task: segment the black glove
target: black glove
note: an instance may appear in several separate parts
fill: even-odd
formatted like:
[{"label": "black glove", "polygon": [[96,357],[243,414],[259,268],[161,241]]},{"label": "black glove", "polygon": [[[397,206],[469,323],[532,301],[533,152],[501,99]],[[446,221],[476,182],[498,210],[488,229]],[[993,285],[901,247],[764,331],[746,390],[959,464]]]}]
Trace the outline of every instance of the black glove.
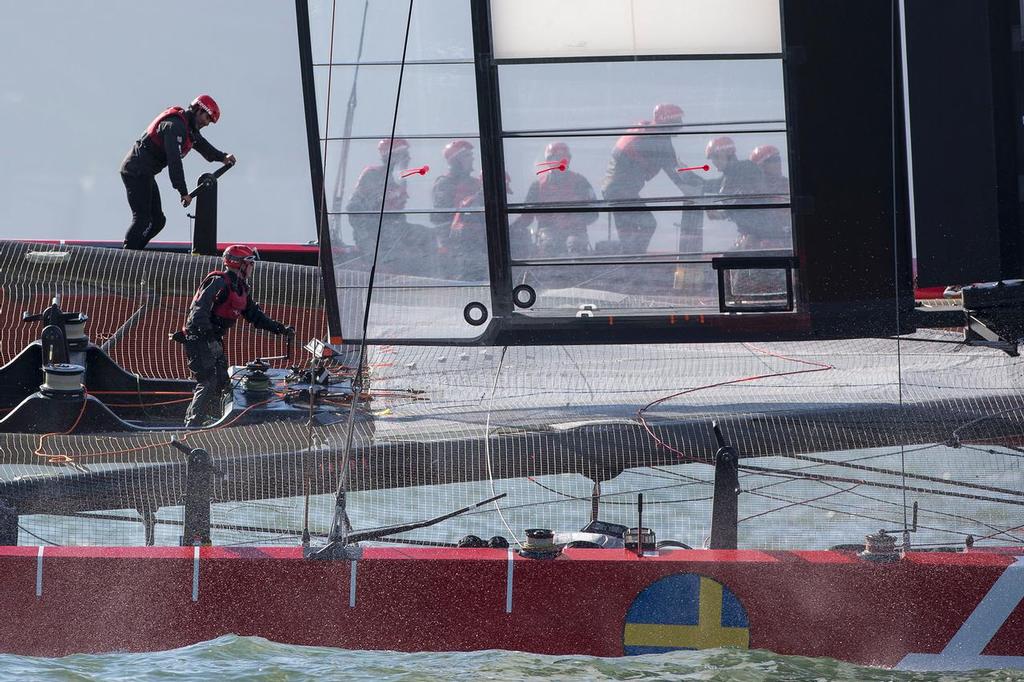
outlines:
[{"label": "black glove", "polygon": [[282,323],[277,323],[275,328],[273,329],[273,333],[280,335],[288,336],[292,336],[296,333],[294,327],[290,325],[286,325]]}]

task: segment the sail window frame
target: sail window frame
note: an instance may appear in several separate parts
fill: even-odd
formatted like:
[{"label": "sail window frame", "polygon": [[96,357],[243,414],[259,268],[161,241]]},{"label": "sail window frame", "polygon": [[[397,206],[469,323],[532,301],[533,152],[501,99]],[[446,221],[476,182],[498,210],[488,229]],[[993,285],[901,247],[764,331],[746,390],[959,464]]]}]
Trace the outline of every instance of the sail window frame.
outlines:
[{"label": "sail window frame", "polygon": [[[766,60],[777,61],[781,88],[779,94],[783,118],[766,129],[736,131],[708,130],[709,134],[771,133],[784,135],[785,148],[788,153],[790,128],[787,106],[782,28],[782,8],[779,2],[779,52],[678,53],[669,54],[542,56],[495,57],[492,50],[487,53],[487,68],[495,80],[495,91],[499,91],[500,71],[506,66],[630,62],[676,62]],[[516,215],[555,213],[549,205],[532,205],[509,201],[502,192],[495,202],[502,204],[497,227],[492,231],[491,238],[504,237],[505,247],[501,251],[503,266],[509,272],[522,266],[545,267],[570,263],[584,267],[601,263],[584,260],[544,260],[515,258],[508,245],[510,224]],[[725,293],[719,288],[719,309],[710,311],[724,319],[716,321],[727,329],[732,312],[742,312],[747,316],[763,314],[797,314],[794,270],[799,264],[795,235],[790,234],[788,251],[783,255],[758,257],[783,259],[787,266],[784,271],[786,281],[785,302],[782,306],[728,306],[720,300]],[[557,213],[580,213],[622,211],[677,211],[706,210],[681,196],[675,200],[648,206],[643,204],[651,200],[637,201],[637,205],[613,206],[601,201],[588,205],[557,205]],[[538,321],[536,311],[520,310],[513,306],[505,323],[504,338],[520,338],[534,334],[538,323],[549,329],[553,321],[549,318],[561,319],[571,326],[577,326],[579,315],[567,308],[561,318],[552,313]],[[610,126],[593,130],[606,131],[598,135],[589,132],[579,133],[554,129],[507,130],[500,126],[492,141],[492,153],[500,149],[504,160],[504,149],[507,139],[599,136],[618,137],[626,132]],[[650,339],[663,337],[667,326],[676,331],[677,317],[673,312],[658,311],[651,315],[626,312],[626,317],[636,317],[651,325]],[[785,201],[751,201],[730,207],[730,210],[784,209],[788,212],[789,225],[793,224],[792,186],[790,181]],[[696,263],[712,268],[712,253],[702,260],[686,259],[677,254],[675,258],[649,258],[644,254],[635,256],[629,263],[638,265],[664,262],[685,265]],[[492,104],[498,111],[498,122],[504,110],[499,96]],[[495,291],[496,301],[511,296],[511,291]],[[624,317],[607,317],[608,326]],[[616,332],[602,336],[607,340],[616,340]],[[500,172],[510,172],[502,162]],[[741,258],[740,254],[732,254],[732,260]],[[724,127],[711,123],[706,128]],[[792,328],[802,327],[802,323],[795,323]],[[482,148],[486,151],[486,143],[482,138]],[[668,134],[655,131],[650,134]]]}]

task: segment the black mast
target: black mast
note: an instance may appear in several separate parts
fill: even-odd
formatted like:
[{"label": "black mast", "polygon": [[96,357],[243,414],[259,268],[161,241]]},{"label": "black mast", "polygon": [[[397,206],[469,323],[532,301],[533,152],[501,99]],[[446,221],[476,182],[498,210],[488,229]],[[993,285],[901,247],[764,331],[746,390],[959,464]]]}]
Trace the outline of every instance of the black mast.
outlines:
[{"label": "black mast", "polygon": [[296,0],[296,23],[308,149],[318,248],[318,261],[321,271],[325,309],[329,335],[332,341],[343,338],[336,294],[336,286],[324,185],[323,162],[320,147],[319,128],[310,33],[308,0]]}]

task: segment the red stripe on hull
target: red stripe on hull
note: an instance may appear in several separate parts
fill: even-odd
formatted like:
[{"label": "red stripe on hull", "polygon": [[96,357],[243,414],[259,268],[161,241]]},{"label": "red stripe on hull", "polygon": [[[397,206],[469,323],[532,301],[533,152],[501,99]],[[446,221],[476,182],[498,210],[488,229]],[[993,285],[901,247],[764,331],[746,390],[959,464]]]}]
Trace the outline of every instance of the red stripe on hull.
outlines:
[{"label": "red stripe on hull", "polygon": [[[508,555],[503,549],[367,549],[357,566],[355,604],[350,608],[351,561],[319,562],[304,560],[297,548],[202,548],[199,568],[197,601],[193,601],[193,548],[45,548],[40,594],[37,598],[37,547],[0,548],[0,583],[4,586],[5,618],[0,621],[0,650],[11,653],[55,656],[81,652],[165,650],[233,633],[294,644],[409,651],[504,649],[550,654],[622,655],[625,618],[635,597],[654,582],[672,574],[695,573],[721,582],[741,601],[749,619],[750,647],[806,656],[826,656],[864,664],[892,666],[911,653],[940,653],[1014,558],[996,553],[912,554],[899,563],[878,565],[836,552],[676,551],[641,559],[617,550],[571,550],[556,560],[514,559],[512,612],[506,614]],[[1024,613],[1018,606],[984,653],[1024,656]]]}]

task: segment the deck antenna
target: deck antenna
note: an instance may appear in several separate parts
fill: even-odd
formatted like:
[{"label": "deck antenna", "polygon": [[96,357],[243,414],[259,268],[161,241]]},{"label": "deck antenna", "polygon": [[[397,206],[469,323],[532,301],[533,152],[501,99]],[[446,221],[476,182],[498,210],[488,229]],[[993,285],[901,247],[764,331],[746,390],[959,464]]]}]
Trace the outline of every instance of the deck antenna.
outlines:
[{"label": "deck antenna", "polygon": [[[382,191],[378,216],[378,226],[371,265],[368,277],[356,373],[352,383],[353,395],[348,418],[336,499],[335,511],[328,537],[328,544],[313,555],[318,558],[346,557],[345,549],[349,544],[349,536],[351,529],[346,506],[346,496],[356,413],[358,409],[364,378],[363,374],[365,361],[370,311],[382,232],[382,227],[391,169],[393,145],[389,144],[385,168],[385,186]],[[409,4],[390,135],[391,141],[395,137],[408,45],[414,1],[409,0]]]}]

